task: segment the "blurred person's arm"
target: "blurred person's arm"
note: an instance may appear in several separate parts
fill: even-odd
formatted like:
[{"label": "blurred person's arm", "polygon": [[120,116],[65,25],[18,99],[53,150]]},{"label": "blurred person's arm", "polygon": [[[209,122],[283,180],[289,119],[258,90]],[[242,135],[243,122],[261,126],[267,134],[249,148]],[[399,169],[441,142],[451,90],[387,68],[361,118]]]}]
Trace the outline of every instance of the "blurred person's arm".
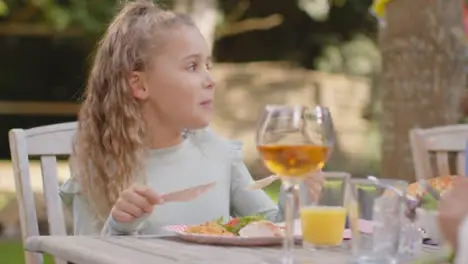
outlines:
[{"label": "blurred person's arm", "polygon": [[458,232],[457,243],[457,247],[455,260],[454,264],[464,264],[468,263],[468,216],[466,216],[462,222]]},{"label": "blurred person's arm", "polygon": [[441,198],[439,206],[439,226],[443,237],[453,248],[456,252],[455,261],[456,264],[468,264],[468,203],[465,202],[468,201],[468,178],[462,178],[455,183],[453,188],[445,193]]}]

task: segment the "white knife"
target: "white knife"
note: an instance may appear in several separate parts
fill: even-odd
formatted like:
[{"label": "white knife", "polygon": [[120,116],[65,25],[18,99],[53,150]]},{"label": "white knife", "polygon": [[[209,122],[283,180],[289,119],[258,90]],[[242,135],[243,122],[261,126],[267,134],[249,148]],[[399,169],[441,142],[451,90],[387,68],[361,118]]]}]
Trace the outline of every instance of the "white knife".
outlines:
[{"label": "white knife", "polygon": [[213,187],[216,183],[217,182],[213,182],[205,184],[204,184],[188,188],[182,190],[176,191],[170,193],[164,194],[160,197],[165,201],[163,202],[185,202],[190,201],[195,199]]}]

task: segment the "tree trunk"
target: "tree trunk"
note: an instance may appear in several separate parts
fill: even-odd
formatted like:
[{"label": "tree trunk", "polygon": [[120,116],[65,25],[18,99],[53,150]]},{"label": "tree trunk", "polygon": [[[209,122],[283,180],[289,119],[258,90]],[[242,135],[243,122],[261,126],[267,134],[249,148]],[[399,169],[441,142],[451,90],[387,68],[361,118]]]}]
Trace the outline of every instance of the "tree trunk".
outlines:
[{"label": "tree trunk", "polygon": [[465,39],[462,16],[462,0],[392,0],[388,5],[386,13],[386,23],[381,29],[380,40],[383,68],[381,81],[383,114],[382,119],[382,163],[381,167],[382,177],[415,181],[409,141],[409,130],[417,127],[424,128],[453,124],[457,122],[459,117],[458,108],[458,101],[465,84],[464,60],[465,48]]}]

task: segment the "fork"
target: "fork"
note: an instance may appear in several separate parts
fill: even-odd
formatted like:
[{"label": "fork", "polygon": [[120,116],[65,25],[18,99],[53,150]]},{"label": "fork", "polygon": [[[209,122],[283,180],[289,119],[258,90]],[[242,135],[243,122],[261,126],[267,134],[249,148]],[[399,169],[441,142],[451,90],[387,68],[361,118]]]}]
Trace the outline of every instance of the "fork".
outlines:
[{"label": "fork", "polygon": [[280,178],[279,176],[275,175],[271,175],[260,180],[256,181],[252,184],[248,186],[247,185],[247,189],[253,190],[262,189],[269,185]]}]

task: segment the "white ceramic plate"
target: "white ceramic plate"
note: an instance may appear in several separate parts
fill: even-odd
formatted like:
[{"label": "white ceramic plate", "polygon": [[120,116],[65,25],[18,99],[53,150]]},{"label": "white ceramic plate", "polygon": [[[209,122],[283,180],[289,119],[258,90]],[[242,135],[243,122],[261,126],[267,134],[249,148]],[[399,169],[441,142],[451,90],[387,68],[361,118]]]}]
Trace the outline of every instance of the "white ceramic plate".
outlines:
[{"label": "white ceramic plate", "polygon": [[249,237],[227,236],[210,235],[200,234],[186,233],[184,231],[187,226],[183,225],[175,225],[166,227],[167,230],[174,232],[177,236],[186,241],[198,243],[203,244],[220,245],[243,246],[262,246],[279,245],[283,242],[283,237],[276,237],[272,236],[264,237]]},{"label": "white ceramic plate", "polygon": [[[171,232],[174,232],[177,236],[186,241],[198,243],[202,244],[221,245],[244,246],[260,246],[277,245],[281,245],[283,241],[283,237],[276,237],[272,236],[264,237],[249,237],[227,236],[223,236],[199,234],[187,233],[183,231],[188,227],[185,225],[174,225],[165,227],[165,229]],[[302,242],[302,235],[301,224],[298,218],[295,222],[294,234],[296,242]],[[364,220],[360,220],[360,225],[362,225],[361,232],[366,233],[372,233],[372,226],[370,222]],[[351,238],[351,233],[349,229],[346,229],[343,234],[343,239],[347,240]],[[279,223],[278,226],[284,226],[284,223]]]}]

